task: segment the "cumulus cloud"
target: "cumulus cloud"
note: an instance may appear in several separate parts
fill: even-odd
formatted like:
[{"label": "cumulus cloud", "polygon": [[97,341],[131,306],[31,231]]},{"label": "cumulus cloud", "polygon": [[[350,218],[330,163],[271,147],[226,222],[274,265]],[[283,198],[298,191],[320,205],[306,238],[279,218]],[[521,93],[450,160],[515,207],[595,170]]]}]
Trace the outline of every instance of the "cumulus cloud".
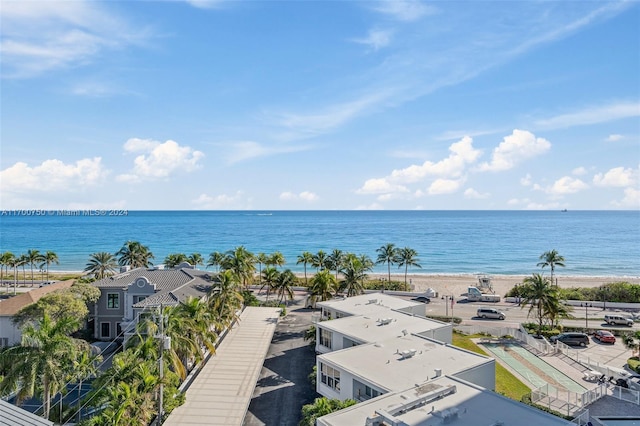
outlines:
[{"label": "cumulus cloud", "polygon": [[607,142],[616,142],[620,140],[624,139],[624,136],[620,134],[611,134],[604,140]]},{"label": "cumulus cloud", "polygon": [[365,45],[369,47],[374,50],[378,50],[389,45],[390,41],[391,41],[392,31],[388,30],[379,30],[371,29],[366,38],[358,38],[351,40],[354,42]]},{"label": "cumulus cloud", "polygon": [[143,153],[134,159],[134,167],[130,173],[118,175],[117,180],[123,182],[137,182],[145,180],[151,180],[164,179],[175,173],[182,172],[192,172],[201,166],[197,163],[205,156],[202,152],[193,149],[187,146],[181,146],[176,142],[172,140],[168,140],[163,143],[156,141],[147,139],[131,138],[124,145],[125,152],[132,153]]},{"label": "cumulus cloud", "polygon": [[489,198],[490,194],[488,193],[481,193],[476,190],[472,188],[469,188],[464,191],[464,194],[465,198],[474,199],[484,199]]},{"label": "cumulus cloud", "polygon": [[587,170],[583,167],[578,167],[572,170],[572,174],[576,176],[582,176],[586,174],[587,172]]},{"label": "cumulus cloud", "polygon": [[386,178],[374,178],[366,181],[362,187],[355,192],[362,194],[377,194],[393,192],[408,192],[408,189],[404,186],[390,183]]},{"label": "cumulus cloud", "polygon": [[315,193],[308,191],[303,191],[297,194],[287,191],[280,194],[279,199],[286,201],[297,200],[301,200],[309,202],[313,202],[318,200],[319,198]]},{"label": "cumulus cloud", "polygon": [[617,201],[613,203],[614,206],[621,207],[632,207],[630,208],[640,209],[640,189],[629,187],[624,190],[624,197],[621,201]]},{"label": "cumulus cloud", "polygon": [[0,187],[3,193],[21,193],[54,191],[65,191],[74,192],[101,183],[109,173],[102,164],[100,157],[80,159],[70,165],[56,159],[47,160],[34,167],[30,167],[27,163],[19,162],[0,172]]},{"label": "cumulus cloud", "polygon": [[432,182],[428,189],[428,193],[431,195],[449,194],[455,192],[461,187],[462,183],[460,180],[438,178]]},{"label": "cumulus cloud", "polygon": [[605,187],[628,187],[634,185],[638,178],[638,171],[630,168],[616,167],[604,173],[599,173],[594,176],[593,182],[596,186]]},{"label": "cumulus cloud", "polygon": [[528,159],[542,154],[548,151],[551,146],[550,142],[542,138],[537,138],[531,132],[515,129],[511,135],[504,137],[502,142],[494,149],[491,160],[492,161],[483,163],[479,166],[479,170],[484,171],[502,171],[511,169],[517,164]]},{"label": "cumulus cloud", "polygon": [[226,194],[210,195],[203,193],[191,202],[199,209],[207,210],[222,209],[234,209],[243,210],[252,208],[252,199],[245,196],[244,191],[238,191],[234,194]]},{"label": "cumulus cloud", "polygon": [[553,183],[550,187],[546,188],[545,192],[549,193],[549,194],[558,196],[575,193],[586,189],[589,187],[587,184],[579,179],[570,177],[568,176],[564,176]]}]

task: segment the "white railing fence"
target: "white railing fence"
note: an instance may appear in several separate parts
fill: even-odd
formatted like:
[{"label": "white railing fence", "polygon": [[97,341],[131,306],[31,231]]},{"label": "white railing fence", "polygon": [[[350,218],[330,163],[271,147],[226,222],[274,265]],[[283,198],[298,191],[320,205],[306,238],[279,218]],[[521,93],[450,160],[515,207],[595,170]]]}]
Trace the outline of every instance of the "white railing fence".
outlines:
[{"label": "white railing fence", "polygon": [[588,409],[584,409],[581,413],[572,420],[572,423],[574,423],[579,426],[584,426],[589,424],[590,418],[589,410]]},{"label": "white railing fence", "polygon": [[609,394],[607,384],[601,384],[596,388],[579,393],[570,391],[560,391],[554,387],[546,384],[532,390],[531,395],[532,402],[565,415],[570,416],[576,415],[581,410],[588,405]]}]

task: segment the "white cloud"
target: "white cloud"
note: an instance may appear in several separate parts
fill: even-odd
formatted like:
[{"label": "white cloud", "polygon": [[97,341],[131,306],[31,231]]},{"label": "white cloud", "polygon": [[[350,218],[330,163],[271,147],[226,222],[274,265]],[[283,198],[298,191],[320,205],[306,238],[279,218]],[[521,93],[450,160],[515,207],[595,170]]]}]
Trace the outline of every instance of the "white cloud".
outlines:
[{"label": "white cloud", "polygon": [[137,182],[145,180],[151,180],[164,179],[175,173],[182,172],[192,172],[201,166],[197,163],[205,156],[202,152],[193,149],[187,146],[181,146],[176,142],[172,140],[168,140],[163,143],[156,141],[147,139],[131,138],[124,145],[124,150],[130,153],[143,152],[134,159],[134,167],[130,173],[118,175],[116,179],[122,182]]},{"label": "white cloud", "polygon": [[536,127],[540,129],[556,129],[596,124],[627,118],[636,117],[640,116],[640,103],[629,101],[594,107],[590,107],[577,111],[545,119],[539,120],[535,122]]},{"label": "white cloud", "polygon": [[355,192],[361,194],[377,194],[393,192],[408,192],[408,189],[404,186],[390,183],[386,178],[374,178],[366,181],[362,187]]},{"label": "white cloud", "polygon": [[542,154],[549,150],[551,146],[550,142],[542,138],[537,138],[531,132],[515,129],[511,135],[506,136],[500,144],[494,149],[490,163],[484,163],[479,166],[479,170],[484,171],[502,171],[511,169],[517,164],[525,160]]},{"label": "white cloud", "polygon": [[530,186],[532,183],[532,178],[530,174],[526,174],[523,178],[520,179],[520,184],[523,186]]},{"label": "white cloud", "polygon": [[285,201],[300,200],[310,202],[318,201],[319,197],[315,193],[308,191],[303,191],[297,194],[288,191],[280,194],[279,198]]},{"label": "white cloud", "polygon": [[612,169],[611,169],[605,173],[599,173],[594,176],[593,182],[596,186],[605,187],[628,187],[634,185],[638,178],[638,172],[630,168],[617,167]]},{"label": "white cloud", "polygon": [[544,203],[539,203],[531,202],[526,205],[525,210],[556,210],[560,208],[560,203],[556,202]]},{"label": "white cloud", "polygon": [[55,69],[80,66],[90,62],[107,50],[123,48],[144,42],[148,35],[145,29],[135,29],[100,3],[89,1],[44,2],[20,1],[2,2],[2,21],[0,46],[3,76],[18,78],[30,77]]},{"label": "white cloud", "polygon": [[304,151],[312,148],[307,145],[281,145],[267,146],[254,141],[236,141],[218,144],[223,152],[226,151],[222,156],[228,164],[233,164],[257,158],[265,157],[279,154],[283,154]]},{"label": "white cloud", "polygon": [[545,191],[550,194],[558,196],[575,193],[587,189],[589,186],[579,179],[573,178],[568,176],[564,176],[556,181],[549,187]]},{"label": "white cloud", "polygon": [[490,194],[488,193],[481,193],[476,190],[472,188],[469,188],[464,191],[464,194],[465,198],[476,199],[485,199],[489,198]]},{"label": "white cloud", "polygon": [[367,45],[374,50],[378,50],[389,45],[391,40],[392,31],[388,30],[377,30],[371,29],[366,38],[356,38],[351,41],[361,44]]},{"label": "white cloud", "polygon": [[356,207],[355,210],[384,210],[384,206],[378,203],[373,203],[369,205],[361,205]]},{"label": "white cloud", "polygon": [[221,194],[213,196],[204,193],[191,202],[199,209],[208,210],[222,209],[225,210],[231,209],[232,210],[236,209],[241,210],[252,209],[252,199],[245,196],[244,191],[238,191],[234,194]]},{"label": "white cloud", "polygon": [[448,194],[456,192],[461,186],[463,182],[459,180],[448,179],[438,178],[432,182],[428,189],[428,194],[433,195]]},{"label": "white cloud", "polygon": [[100,157],[80,159],[71,165],[56,159],[47,160],[32,168],[22,161],[0,172],[0,186],[2,194],[11,193],[22,193],[56,191],[75,192],[102,183],[109,172],[103,167]]},{"label": "white cloud", "polygon": [[425,4],[418,0],[385,0],[376,3],[376,7],[373,9],[378,12],[392,17],[400,21],[414,21],[418,20],[424,16],[432,14],[436,12],[436,8]]},{"label": "white cloud", "polygon": [[629,187],[624,190],[624,198],[620,201],[612,203],[614,206],[623,207],[630,207],[636,209],[640,209],[640,189]]},{"label": "white cloud", "polygon": [[572,174],[576,176],[582,176],[586,174],[587,172],[586,168],[582,167],[578,167],[572,170]]},{"label": "white cloud", "polygon": [[607,142],[616,142],[621,140],[624,139],[624,136],[620,134],[611,134],[604,140]]}]

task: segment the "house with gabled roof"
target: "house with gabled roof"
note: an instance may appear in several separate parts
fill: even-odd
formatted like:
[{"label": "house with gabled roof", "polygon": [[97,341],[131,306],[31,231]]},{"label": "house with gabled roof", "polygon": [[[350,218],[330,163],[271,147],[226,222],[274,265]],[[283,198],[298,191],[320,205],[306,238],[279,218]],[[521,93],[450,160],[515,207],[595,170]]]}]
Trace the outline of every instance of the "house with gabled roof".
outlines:
[{"label": "house with gabled roof", "polygon": [[28,291],[0,301],[0,348],[10,346],[20,343],[22,334],[20,328],[13,323],[13,316],[22,309],[32,304],[37,302],[43,297],[56,291],[70,288],[76,280],[65,280],[37,288],[34,288]]},{"label": "house with gabled roof", "polygon": [[211,277],[209,272],[196,269],[187,263],[182,263],[175,268],[166,269],[162,267],[138,268],[124,271],[116,275],[99,280],[92,284],[101,291],[101,295],[91,310],[89,324],[93,329],[95,338],[103,341],[118,340],[125,340],[133,334],[141,314],[153,311],[164,306],[175,306],[191,297],[200,298],[205,298],[211,286],[210,281]]}]

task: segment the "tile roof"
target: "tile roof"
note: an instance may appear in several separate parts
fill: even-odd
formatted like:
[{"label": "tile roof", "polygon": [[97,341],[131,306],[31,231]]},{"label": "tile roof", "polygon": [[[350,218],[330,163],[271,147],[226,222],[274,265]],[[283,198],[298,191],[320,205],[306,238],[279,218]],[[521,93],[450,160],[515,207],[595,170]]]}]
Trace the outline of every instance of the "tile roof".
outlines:
[{"label": "tile roof", "polygon": [[0,301],[0,316],[13,316],[21,309],[36,302],[42,297],[55,291],[70,288],[75,282],[75,280],[69,280],[61,281],[45,286],[33,289],[29,291],[4,300]]},{"label": "tile roof", "polygon": [[0,425],[23,426],[52,426],[54,423],[7,402],[0,399]]}]

